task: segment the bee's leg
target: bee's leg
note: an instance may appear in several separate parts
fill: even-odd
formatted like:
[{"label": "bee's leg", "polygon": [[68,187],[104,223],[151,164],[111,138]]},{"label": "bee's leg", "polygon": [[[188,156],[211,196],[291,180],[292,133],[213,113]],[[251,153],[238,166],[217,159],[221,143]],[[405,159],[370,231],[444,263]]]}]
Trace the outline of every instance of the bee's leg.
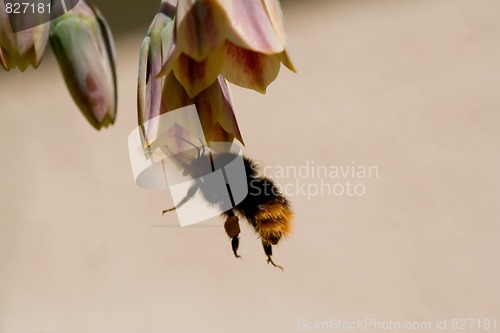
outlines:
[{"label": "bee's leg", "polygon": [[239,238],[238,236],[231,238],[231,243],[233,252],[236,258],[241,258],[241,256],[237,254],[237,252],[239,245]]},{"label": "bee's leg", "polygon": [[282,266],[276,265],[271,258],[272,254],[272,245],[264,241],[262,242],[265,253],[267,256],[268,257],[267,261],[268,265],[269,263],[283,271],[284,270]]},{"label": "bee's leg", "polygon": [[237,252],[239,245],[239,239],[240,229],[238,216],[237,218],[232,211],[228,211],[228,216],[224,225],[225,230],[227,234],[231,239],[231,243],[233,252],[236,258],[241,258],[241,256],[237,254]]},{"label": "bee's leg", "polygon": [[174,207],[169,209],[163,210],[162,215],[163,215],[168,212],[170,212],[180,207],[188,201],[195,195],[199,188],[198,184],[196,183],[189,188],[187,193],[185,197],[175,206]]}]

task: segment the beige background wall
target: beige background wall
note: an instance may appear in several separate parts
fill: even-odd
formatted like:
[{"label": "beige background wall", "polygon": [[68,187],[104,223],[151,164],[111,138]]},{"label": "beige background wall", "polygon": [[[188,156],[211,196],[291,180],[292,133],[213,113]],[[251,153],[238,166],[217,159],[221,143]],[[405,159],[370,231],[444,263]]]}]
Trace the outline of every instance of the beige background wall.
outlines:
[{"label": "beige background wall", "polygon": [[[284,274],[266,264],[262,249],[252,230],[244,226],[241,245],[242,262],[233,258],[223,227],[175,228],[175,215],[160,216],[171,203],[168,192],[142,190],[134,185],[128,159],[127,137],[136,124],[135,93],[138,51],[143,32],[121,36],[117,42],[120,98],[118,121],[113,128],[97,133],[86,123],[73,104],[51,55],[37,71],[0,73],[0,302],[0,333],[33,333],[294,332],[299,330],[299,320],[318,321],[364,319],[431,322],[435,332],[435,320],[461,318],[500,319],[499,176],[500,108],[500,2],[496,0],[383,0],[305,1],[287,2],[285,9],[292,53],[299,75],[283,71],[265,96],[233,87],[239,123],[247,145],[246,153],[267,166],[301,166],[308,162],[326,166],[375,165],[379,171],[378,178],[354,180],[365,185],[365,196],[291,196],[296,214],[294,234],[275,250],[275,261],[285,267]],[[294,183],[295,179],[277,178],[280,184]],[[305,184],[318,183],[318,179],[301,179]],[[347,179],[326,179],[330,183],[343,182]],[[211,226],[221,224],[217,219],[207,222]]]}]

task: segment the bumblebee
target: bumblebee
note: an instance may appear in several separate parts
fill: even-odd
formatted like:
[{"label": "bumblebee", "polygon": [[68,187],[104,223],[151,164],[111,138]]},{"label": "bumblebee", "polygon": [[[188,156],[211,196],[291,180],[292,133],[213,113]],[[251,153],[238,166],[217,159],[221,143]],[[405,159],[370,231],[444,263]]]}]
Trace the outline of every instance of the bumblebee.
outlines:
[{"label": "bumblebee", "polygon": [[[231,209],[222,212],[221,217],[225,219],[224,228],[231,241],[232,250],[236,258],[242,258],[238,254],[240,227],[239,217],[246,219],[255,230],[261,240],[265,254],[267,258],[267,263],[283,270],[281,266],[274,263],[272,259],[272,246],[277,245],[282,238],[290,234],[293,215],[290,203],[280,191],[272,179],[261,175],[257,163],[248,157],[243,155],[243,162],[245,169],[248,193],[242,201],[236,204],[232,202]],[[184,174],[196,179],[195,183],[188,191],[186,196],[174,207],[163,211],[163,214],[170,212],[181,206],[185,203],[199,191],[207,202],[220,208],[227,204],[221,196],[214,193],[203,182],[203,176],[213,169],[213,165],[224,166],[236,158],[237,154],[227,152],[206,154],[205,147],[202,142],[203,150],[186,140],[179,138],[197,149],[197,157],[188,164],[180,158],[176,158],[177,162],[184,170]],[[225,183],[229,192],[229,184]]]}]

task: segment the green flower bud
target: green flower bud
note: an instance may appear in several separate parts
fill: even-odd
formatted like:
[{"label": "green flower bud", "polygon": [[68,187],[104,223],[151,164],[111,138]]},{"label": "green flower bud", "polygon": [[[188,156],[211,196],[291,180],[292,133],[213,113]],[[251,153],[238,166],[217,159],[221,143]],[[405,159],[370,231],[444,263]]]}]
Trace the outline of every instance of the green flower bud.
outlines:
[{"label": "green flower bud", "polygon": [[69,91],[75,102],[91,125],[98,130],[114,123],[116,115],[117,97],[114,42],[110,30],[104,18],[96,8],[87,4],[82,0],[73,9],[64,15],[52,21],[50,32],[50,43],[55,54]]}]

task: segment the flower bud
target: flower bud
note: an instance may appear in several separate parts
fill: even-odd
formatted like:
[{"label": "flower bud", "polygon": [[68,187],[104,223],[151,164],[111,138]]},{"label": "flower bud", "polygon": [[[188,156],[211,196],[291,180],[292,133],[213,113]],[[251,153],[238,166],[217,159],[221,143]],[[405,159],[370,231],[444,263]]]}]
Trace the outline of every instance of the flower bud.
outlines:
[{"label": "flower bud", "polygon": [[[30,65],[37,69],[45,50],[49,33],[49,23],[37,25],[32,28],[16,32],[13,32],[12,27],[16,22],[11,25],[9,20],[4,1],[0,0],[0,64],[7,70],[17,67],[23,72]],[[23,18],[23,15],[17,15],[13,18],[18,20]]]},{"label": "flower bud", "polygon": [[68,89],[75,102],[88,121],[98,130],[114,123],[116,115],[117,98],[114,42],[109,28],[104,18],[96,8],[87,4],[81,0],[72,10],[52,21],[50,33],[50,43],[58,62]]}]

